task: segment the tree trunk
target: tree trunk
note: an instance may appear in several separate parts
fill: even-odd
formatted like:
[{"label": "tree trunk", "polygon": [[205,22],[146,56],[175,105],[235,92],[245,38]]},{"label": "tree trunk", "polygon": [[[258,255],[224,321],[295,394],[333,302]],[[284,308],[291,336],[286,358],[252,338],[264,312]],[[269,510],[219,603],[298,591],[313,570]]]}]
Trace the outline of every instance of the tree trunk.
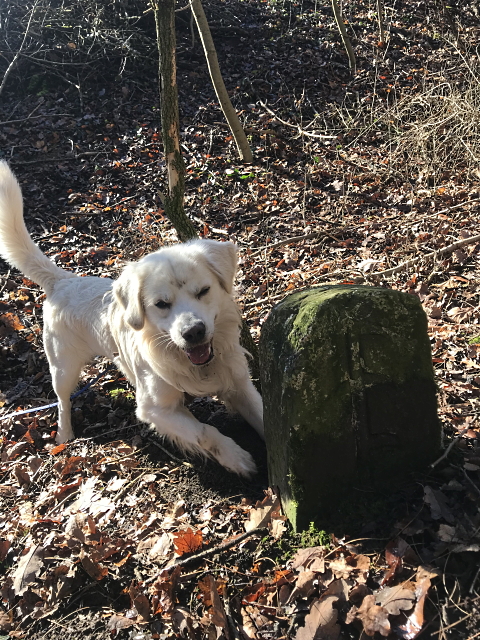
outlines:
[{"label": "tree trunk", "polygon": [[179,130],[178,93],[176,78],[176,47],[175,24],[175,0],[152,0],[155,17],[157,41],[159,56],[159,80],[162,133],[168,177],[168,193],[164,197],[165,212],[175,228],[181,241],[186,241],[197,237],[197,233],[193,224],[186,215],[184,210],[185,172],[183,160],[180,151]]},{"label": "tree trunk", "polygon": [[384,13],[383,0],[377,0],[377,15],[379,27],[379,40],[381,43],[385,43],[384,17]]},{"label": "tree trunk", "polygon": [[352,74],[356,74],[356,59],[354,51],[349,38],[347,32],[343,19],[342,13],[340,8],[336,0],[331,0],[335,21],[337,25],[346,51],[349,59],[349,66]]},{"label": "tree trunk", "polygon": [[[184,175],[184,165],[180,150],[179,137],[179,126],[178,93],[176,81],[176,55],[175,20],[175,0],[151,0],[155,16],[157,41],[159,56],[159,86],[162,126],[162,134],[168,173],[169,193],[164,196],[165,212],[178,234],[179,238],[182,242],[199,238],[196,228],[186,215],[183,207],[185,186]],[[245,320],[242,320],[241,337],[241,344],[252,356],[250,363],[251,374],[255,384],[259,387],[258,351]]]},{"label": "tree trunk", "polygon": [[190,6],[196,22],[204,50],[212,82],[221,107],[235,140],[241,160],[245,163],[251,163],[254,159],[247,138],[237,115],[228,95],[221,73],[215,48],[208,23],[200,0],[190,0]]}]

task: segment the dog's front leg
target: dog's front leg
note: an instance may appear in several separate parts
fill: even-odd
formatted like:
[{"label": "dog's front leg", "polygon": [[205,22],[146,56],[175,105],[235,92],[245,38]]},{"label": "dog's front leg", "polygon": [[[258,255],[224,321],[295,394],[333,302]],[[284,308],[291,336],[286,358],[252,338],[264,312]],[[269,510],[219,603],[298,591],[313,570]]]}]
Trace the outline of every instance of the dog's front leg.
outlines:
[{"label": "dog's front leg", "polygon": [[166,436],[174,442],[183,450],[198,454],[215,458],[225,468],[240,475],[249,476],[257,470],[251,455],[240,447],[231,439],[221,434],[216,428],[198,421],[183,405],[183,394],[169,387],[169,392],[163,384],[161,389],[157,389],[155,396],[143,389],[137,389],[137,415],[139,419],[152,425],[160,435]]},{"label": "dog's front leg", "polygon": [[244,376],[236,380],[236,388],[219,394],[220,399],[225,403],[228,409],[239,414],[255,429],[262,439],[264,439],[263,406],[262,398],[249,377]]}]

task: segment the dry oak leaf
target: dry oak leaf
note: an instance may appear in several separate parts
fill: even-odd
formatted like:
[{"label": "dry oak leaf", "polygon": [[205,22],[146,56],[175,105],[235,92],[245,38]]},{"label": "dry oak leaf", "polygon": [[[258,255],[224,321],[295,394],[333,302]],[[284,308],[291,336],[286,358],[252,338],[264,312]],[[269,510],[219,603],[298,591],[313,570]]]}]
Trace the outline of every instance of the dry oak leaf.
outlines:
[{"label": "dry oak leaf", "polygon": [[455,323],[460,324],[469,318],[473,314],[473,309],[469,308],[468,309],[464,308],[457,307],[453,307],[447,311],[447,316],[451,318]]},{"label": "dry oak leaf", "polygon": [[338,611],[332,606],[338,601],[338,597],[329,595],[314,601],[311,606],[309,612],[305,618],[305,622],[304,626],[299,628],[295,637],[298,640],[337,640],[340,633],[340,627],[337,623]]},{"label": "dry oak leaf", "polygon": [[363,583],[357,585],[350,590],[348,594],[348,601],[354,605],[358,605],[362,602],[366,595],[371,595],[371,590]]},{"label": "dry oak leaf", "polygon": [[288,569],[283,570],[275,570],[274,573],[274,581],[273,581],[277,588],[285,584],[291,584],[295,582],[295,576],[293,572]]},{"label": "dry oak leaf", "polygon": [[81,471],[82,463],[86,459],[82,456],[71,456],[64,460],[60,460],[54,465],[54,469],[62,476]]},{"label": "dry oak leaf", "polygon": [[362,554],[357,554],[353,559],[354,568],[358,573],[356,576],[358,582],[366,582],[370,570],[370,566],[371,562],[369,557]]},{"label": "dry oak leaf", "polygon": [[10,485],[0,485],[0,496],[4,496],[13,497],[17,495],[17,493],[18,489]]},{"label": "dry oak leaf", "polygon": [[200,530],[195,533],[191,528],[174,534],[173,539],[176,555],[181,556],[187,553],[192,553],[199,550],[203,545],[203,536]]},{"label": "dry oak leaf", "polygon": [[385,637],[389,635],[391,630],[390,623],[388,619],[388,612],[382,607],[375,604],[375,595],[367,595],[364,599],[360,607],[355,613],[357,618],[362,622],[365,634],[372,637],[378,632]]},{"label": "dry oak leaf", "polygon": [[127,628],[131,627],[134,623],[134,621],[127,618],[117,614],[112,615],[107,624],[107,629],[113,637],[113,633],[121,630]]},{"label": "dry oak leaf", "polygon": [[49,453],[53,456],[58,454],[65,450],[67,448],[67,444],[63,443],[64,444],[60,444],[51,449]]},{"label": "dry oak leaf", "polygon": [[343,555],[329,562],[329,566],[336,578],[349,578],[350,574],[355,568]]},{"label": "dry oak leaf", "polygon": [[311,568],[311,564],[316,560],[321,560],[323,565],[323,570],[315,568],[316,571],[323,572],[324,570],[324,559],[326,548],[323,546],[317,546],[303,549],[299,549],[293,557],[290,565],[291,569],[296,569],[301,567],[305,568]]},{"label": "dry oak leaf", "polygon": [[171,615],[174,605],[174,594],[181,571],[181,567],[177,566],[173,570],[165,569],[161,571],[157,580],[151,585],[152,599],[152,609],[154,615],[161,613],[163,617]]},{"label": "dry oak leaf", "polygon": [[297,598],[308,598],[312,594],[315,589],[314,582],[317,576],[315,572],[307,570],[299,574],[293,590],[288,601],[290,602]]},{"label": "dry oak leaf", "polygon": [[255,584],[247,586],[243,591],[242,600],[243,604],[257,601],[265,592],[268,586],[263,581]]},{"label": "dry oak leaf", "polygon": [[339,599],[340,603],[344,603],[348,598],[350,587],[348,583],[343,579],[338,579],[332,581],[322,595],[322,598],[329,596],[334,596]]},{"label": "dry oak leaf", "polygon": [[172,620],[174,631],[182,638],[190,638],[195,639],[196,637],[195,630],[193,624],[192,618],[190,612],[186,609],[182,607],[176,607],[172,615]]},{"label": "dry oak leaf", "polygon": [[285,522],[286,524],[287,516],[281,515],[278,511],[276,512],[272,512],[271,519],[271,530],[270,530],[272,537],[276,540],[280,539],[287,528]]},{"label": "dry oak leaf", "polygon": [[424,501],[430,507],[431,515],[434,520],[437,520],[442,518],[451,524],[455,521],[455,519],[448,506],[446,496],[441,491],[432,489],[428,484],[424,489]]},{"label": "dry oak leaf", "polygon": [[224,609],[219,596],[215,579],[211,574],[209,574],[199,581],[198,585],[203,595],[204,604],[207,610],[209,621],[217,627],[227,628],[227,621]]},{"label": "dry oak leaf", "polygon": [[242,607],[240,612],[242,619],[242,624],[241,629],[244,635],[250,640],[257,640],[258,637],[256,633],[256,628],[247,610]]},{"label": "dry oak leaf", "polygon": [[4,561],[7,555],[9,548],[10,550],[11,543],[10,541],[6,539],[0,538],[0,562]]},{"label": "dry oak leaf", "polygon": [[[271,608],[267,607],[268,608],[261,607],[261,608],[248,605],[245,609],[256,628],[260,630],[266,625],[270,625],[271,621],[268,616],[263,612],[268,611],[270,615],[275,615],[275,608],[273,611],[269,611]],[[263,635],[259,636],[263,640],[265,636]]]},{"label": "dry oak leaf", "polygon": [[136,622],[143,623],[149,622],[150,618],[150,603],[147,597],[142,593],[140,593],[138,588],[132,583],[129,588],[129,593],[131,601],[131,607],[137,611],[137,618]]},{"label": "dry oak leaf", "polygon": [[[390,614],[395,615],[393,616],[399,615],[402,610],[408,610],[412,608],[415,600],[415,594],[413,590],[406,587],[406,584],[402,584],[391,587],[388,587],[382,590],[375,595],[375,603],[383,607]],[[412,587],[412,583],[409,583]]]},{"label": "dry oak leaf", "polygon": [[82,478],[77,478],[74,482],[67,484],[57,484],[54,489],[53,495],[57,500],[65,498],[67,494],[77,490],[82,484]]},{"label": "dry oak leaf", "polygon": [[21,330],[25,328],[17,316],[12,313],[8,312],[1,315],[0,320],[5,326],[12,330],[17,331]]},{"label": "dry oak leaf", "polygon": [[82,549],[79,555],[81,562],[82,566],[91,578],[95,580],[100,581],[108,575],[108,568],[96,562]]},{"label": "dry oak leaf", "polygon": [[172,543],[171,537],[168,533],[164,532],[161,536],[153,540],[153,544],[149,552],[150,558],[157,560],[160,558],[163,558],[169,555],[171,549]]},{"label": "dry oak leaf", "polygon": [[385,559],[389,568],[386,572],[381,582],[382,585],[385,585],[392,581],[395,576],[403,570],[403,559],[407,552],[411,551],[413,552],[410,546],[406,541],[399,537],[397,537],[388,543],[385,550]]},{"label": "dry oak leaf", "polygon": [[441,575],[440,571],[427,566],[422,565],[417,569],[415,589],[415,594],[417,601],[412,613],[408,617],[406,622],[395,629],[396,634],[404,640],[412,640],[417,637],[424,625],[424,606],[427,594],[430,587],[432,579]]},{"label": "dry oak leaf", "polygon": [[265,497],[261,502],[257,501],[256,506],[250,510],[249,519],[244,525],[247,532],[253,530],[251,529],[266,527],[271,521],[272,517],[278,517],[281,508],[279,497],[269,488],[266,493]]},{"label": "dry oak leaf", "polygon": [[0,632],[7,632],[11,630],[13,621],[13,611],[11,611],[10,614],[4,613],[5,612],[0,612]]},{"label": "dry oak leaf", "polygon": [[23,555],[19,559],[18,565],[13,575],[13,588],[16,595],[22,595],[27,589],[29,584],[35,581],[37,576],[43,568],[44,548],[40,545],[34,545],[24,551]]},{"label": "dry oak leaf", "polygon": [[20,487],[28,487],[31,483],[31,477],[29,473],[19,465],[14,466],[14,474],[17,480]]}]

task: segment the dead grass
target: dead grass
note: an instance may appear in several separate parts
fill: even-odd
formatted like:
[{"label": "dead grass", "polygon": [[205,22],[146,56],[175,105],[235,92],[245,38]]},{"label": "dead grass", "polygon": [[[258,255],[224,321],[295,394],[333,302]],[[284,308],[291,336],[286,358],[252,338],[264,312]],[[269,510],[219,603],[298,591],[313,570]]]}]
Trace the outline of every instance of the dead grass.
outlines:
[{"label": "dead grass", "polygon": [[397,147],[393,154],[393,165],[403,165],[405,170],[412,176],[416,176],[418,183],[426,183],[430,186],[436,186],[453,174],[460,175],[467,181],[474,177],[479,178],[480,154],[480,77],[473,71],[470,80],[465,87],[459,88],[452,82],[435,83],[420,94],[401,101],[393,112],[393,124],[398,133],[393,137]]},{"label": "dead grass", "polygon": [[[471,56],[457,52],[458,65],[448,70],[429,74],[425,71],[419,87],[402,95],[397,94],[394,87],[386,95],[384,83],[374,81],[371,94],[361,97],[353,93],[347,94],[342,106],[333,105],[330,114],[332,130],[341,131],[347,141],[344,150],[375,140],[388,156],[389,160],[383,171],[384,178],[395,176],[418,186],[436,187],[453,177],[467,183],[480,178],[480,63],[476,56],[473,64]],[[382,79],[382,72],[378,70],[377,77]]]}]

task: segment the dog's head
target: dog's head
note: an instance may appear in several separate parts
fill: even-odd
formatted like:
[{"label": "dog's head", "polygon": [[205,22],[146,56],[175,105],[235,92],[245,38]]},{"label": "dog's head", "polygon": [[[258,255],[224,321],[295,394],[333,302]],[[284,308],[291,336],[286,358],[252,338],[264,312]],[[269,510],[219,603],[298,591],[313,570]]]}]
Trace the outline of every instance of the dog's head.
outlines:
[{"label": "dog's head", "polygon": [[219,242],[211,240],[199,240],[162,249],[126,266],[113,287],[114,295],[123,308],[125,322],[136,331],[141,331],[147,324],[156,346],[164,343],[166,347],[172,343],[184,352],[194,365],[207,364],[214,357],[212,344],[216,319],[222,308],[231,299],[237,264],[236,246],[230,242]]}]

